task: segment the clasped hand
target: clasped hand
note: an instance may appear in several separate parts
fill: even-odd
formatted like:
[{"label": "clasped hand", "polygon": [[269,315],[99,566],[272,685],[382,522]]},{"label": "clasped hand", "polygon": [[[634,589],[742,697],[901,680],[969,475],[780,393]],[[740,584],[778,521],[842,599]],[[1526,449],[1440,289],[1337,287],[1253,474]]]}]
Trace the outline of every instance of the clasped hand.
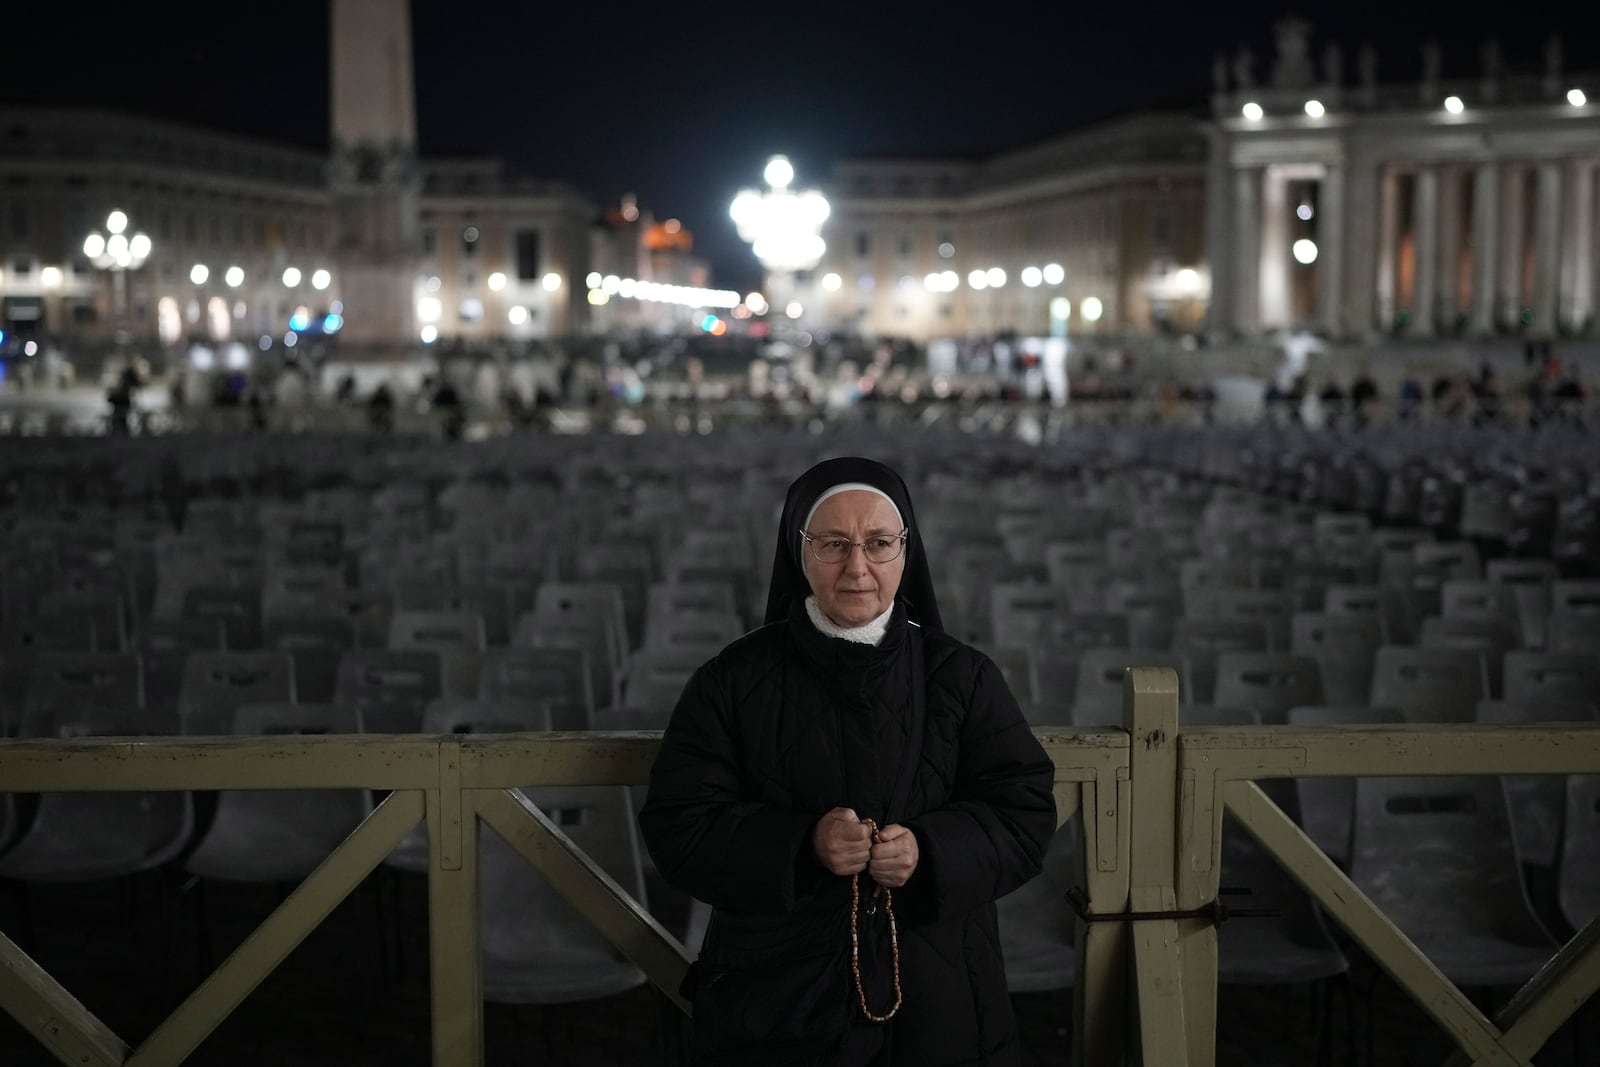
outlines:
[{"label": "clasped hand", "polygon": [[895,824],[880,828],[874,843],[869,824],[860,820],[851,808],[839,807],[828,811],[817,823],[812,834],[813,850],[820,864],[833,875],[850,876],[866,870],[873,881],[890,888],[898,888],[906,884],[916,869],[919,854],[915,834],[907,827]]}]

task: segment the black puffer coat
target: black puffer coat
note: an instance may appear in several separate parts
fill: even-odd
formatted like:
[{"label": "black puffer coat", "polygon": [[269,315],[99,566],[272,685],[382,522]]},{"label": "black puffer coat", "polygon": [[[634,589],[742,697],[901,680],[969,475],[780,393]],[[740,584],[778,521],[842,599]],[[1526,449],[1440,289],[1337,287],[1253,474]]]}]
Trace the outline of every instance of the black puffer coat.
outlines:
[{"label": "black puffer coat", "polygon": [[[639,823],[649,850],[664,878],[715,908],[702,953],[688,980],[694,1004],[694,1061],[703,1064],[833,1064],[846,1027],[863,1025],[850,965],[851,880],[824,871],[812,853],[811,832],[823,813],[843,805],[883,826],[897,821],[913,829],[919,847],[918,869],[892,900],[899,927],[903,1008],[888,1025],[893,1064],[925,1067],[1016,1064],[1017,1035],[1005,982],[993,902],[1037,873],[1055,826],[1051,765],[992,661],[954,638],[907,623],[904,605],[897,605],[883,641],[875,647],[824,636],[796,603],[787,620],[768,624],[734,643],[699,670],[687,686],[666,732]],[[860,917],[863,982],[870,1009],[882,1015],[894,1000],[887,921],[863,896]],[[910,780],[897,791],[920,690],[923,727]]]}]

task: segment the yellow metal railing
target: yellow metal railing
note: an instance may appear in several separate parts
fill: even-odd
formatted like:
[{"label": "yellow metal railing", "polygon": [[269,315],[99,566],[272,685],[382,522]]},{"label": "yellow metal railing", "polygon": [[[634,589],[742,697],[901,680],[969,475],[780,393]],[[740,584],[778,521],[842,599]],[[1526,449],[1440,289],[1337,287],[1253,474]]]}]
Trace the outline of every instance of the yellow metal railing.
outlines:
[{"label": "yellow metal railing", "polygon": [[[497,736],[385,736],[90,739],[0,742],[0,783],[13,792],[71,791],[368,788],[389,793],[368,818],[139,1046],[132,1049],[10,941],[0,936],[0,1005],[65,1064],[180,1064],[419,822],[427,822],[431,1001],[434,1064],[473,1067],[484,1061],[477,876],[477,824],[486,823],[541,872],[673,1002],[688,962],[684,948],[516,789],[544,785],[635,785],[645,782],[659,740],[652,734],[521,734]],[[1325,909],[1455,1040],[1464,1063],[1523,1064],[1600,984],[1600,934],[1592,922],[1492,1021],[1479,1012],[1253,783],[1257,778],[1358,775],[1600,773],[1600,726],[1498,727],[1455,725],[1334,729],[1220,727],[1179,732],[1177,676],[1168,669],[1135,669],[1125,680],[1125,729],[1038,730],[1055,768],[1059,820],[1084,812],[1080,891],[1098,914],[1194,909],[1216,899],[1223,809],[1227,809]],[[1080,966],[1074,988],[1073,1062],[1210,1065],[1215,1062],[1216,930],[1202,918],[1076,924]]]}]

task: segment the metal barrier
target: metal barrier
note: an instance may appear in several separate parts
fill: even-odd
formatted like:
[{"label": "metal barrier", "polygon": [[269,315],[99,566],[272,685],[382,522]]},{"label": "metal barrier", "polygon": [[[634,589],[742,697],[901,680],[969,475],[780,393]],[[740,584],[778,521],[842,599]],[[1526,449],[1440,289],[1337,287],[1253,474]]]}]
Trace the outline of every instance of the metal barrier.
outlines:
[{"label": "metal barrier", "polygon": [[[668,997],[688,1011],[677,991],[688,963],[684,948],[516,789],[521,786],[638,784],[646,781],[658,740],[651,734],[551,734],[545,735],[90,739],[0,742],[0,781],[11,792],[72,791],[366,788],[390,792],[372,814],[138,1047],[132,1049],[10,941],[0,936],[0,1005],[65,1064],[180,1064],[418,823],[426,819],[430,853],[428,880],[433,1059],[441,1067],[473,1067],[484,1061],[476,826],[481,819],[546,876]],[[1168,669],[1134,669],[1124,682],[1126,729],[1039,730],[1054,765],[1059,820],[1084,812],[1082,895],[1098,914],[1195,910],[1217,898],[1221,816],[1225,806],[1452,1037],[1463,1052],[1458,1062],[1522,1065],[1600,984],[1600,924],[1591,923],[1492,1021],[1481,1015],[1253,783],[1255,778],[1348,775],[1600,773],[1600,726],[1531,727],[1425,726],[1360,729],[1215,728],[1179,733],[1177,675]],[[1215,1061],[1216,928],[1203,918],[1078,923],[1079,975],[1074,988],[1074,1062],[1210,1065]]]}]

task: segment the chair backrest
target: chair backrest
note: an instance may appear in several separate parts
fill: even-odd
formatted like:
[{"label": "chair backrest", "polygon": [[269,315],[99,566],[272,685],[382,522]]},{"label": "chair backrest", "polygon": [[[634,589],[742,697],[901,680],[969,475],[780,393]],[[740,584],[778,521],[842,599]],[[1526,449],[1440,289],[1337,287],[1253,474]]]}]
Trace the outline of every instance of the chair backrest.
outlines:
[{"label": "chair backrest", "polygon": [[181,612],[186,617],[218,620],[222,625],[228,649],[247,650],[260,648],[262,625],[262,589],[256,585],[236,586],[196,585],[188,588],[183,594]]},{"label": "chair backrest", "polygon": [[608,705],[617,700],[620,683],[621,663],[613,625],[609,620],[598,618],[554,618],[528,613],[519,618],[513,634],[513,646],[520,648],[564,648],[582,651],[590,673],[590,684],[595,707]]},{"label": "chair backrest", "polygon": [[653,582],[646,590],[647,641],[650,625],[661,619],[669,619],[675,615],[685,613],[707,613],[739,616],[739,605],[735,585],[731,582],[707,582],[685,583]]},{"label": "chair backrest", "polygon": [[1552,612],[1568,612],[1589,616],[1592,624],[1600,627],[1600,580],[1559,580],[1552,583],[1550,607]]},{"label": "chair backrest", "polygon": [[743,633],[742,623],[736,613],[725,611],[684,610],[670,615],[650,617],[645,624],[643,647],[647,650],[692,650],[716,652]]},{"label": "chair backrest", "polygon": [[1400,709],[1408,721],[1470,722],[1475,704],[1490,697],[1487,672],[1482,651],[1461,649],[1433,649],[1387,645],[1378,649],[1375,655],[1370,703],[1375,706],[1388,706]]},{"label": "chair backrest", "polygon": [[[1357,780],[1351,878],[1389,918],[1425,950],[1438,947],[1441,939],[1483,934],[1518,945],[1556,947],[1529,905],[1502,780],[1494,777],[1365,777]],[[1473,984],[1517,984],[1517,980]],[[1526,977],[1544,961],[1533,962]]]},{"label": "chair backrest", "polygon": [[1208,598],[1212,609],[1206,617],[1224,620],[1260,621],[1267,639],[1269,650],[1278,651],[1287,650],[1290,639],[1290,620],[1295,609],[1294,601],[1287,591],[1275,589],[1245,589],[1229,587],[1219,587],[1210,591]]},{"label": "chair backrest", "polygon": [[[1348,868],[1354,813],[1355,779],[1351,777],[1309,777],[1294,779],[1305,832],[1327,855],[1342,867]],[[1405,720],[1398,709],[1359,705],[1349,706],[1320,705],[1292,708],[1287,715],[1288,725],[1299,727],[1361,727],[1377,724],[1399,724]]]},{"label": "chair backrest", "polygon": [[1538,652],[1522,650],[1513,650],[1505,653],[1503,663],[1503,683],[1505,700],[1512,701],[1559,697],[1600,703],[1600,656],[1573,652]]},{"label": "chair backrest", "polygon": [[[543,877],[495,833],[484,826],[478,835],[483,959],[483,994],[487,1001],[517,1003],[563,1003],[608,996],[642,984],[645,976],[615,951],[607,940]],[[530,787],[522,792],[555,826],[643,906],[648,906],[633,808],[627,787]]]},{"label": "chair backrest", "polygon": [[541,585],[536,596],[534,614],[544,620],[561,623],[600,622],[604,624],[613,651],[611,657],[613,666],[619,663],[627,649],[628,620],[622,591],[617,584],[603,581],[584,581],[580,582],[547,582]]},{"label": "chair backrest", "polygon": [[354,649],[341,654],[335,689],[335,702],[354,706],[360,711],[365,731],[373,733],[414,733],[420,729],[424,710],[429,701],[443,695],[442,663],[438,652],[422,649]]},{"label": "chair backrest", "polygon": [[1319,661],[1311,657],[1287,653],[1225,652],[1217,656],[1213,703],[1219,706],[1244,708],[1257,712],[1265,723],[1284,723],[1289,710],[1296,706],[1321,704],[1325,698]]},{"label": "chair backrest", "polygon": [[1194,703],[1210,702],[1214,690],[1216,657],[1225,651],[1268,651],[1268,642],[1265,625],[1260,620],[1230,619],[1200,619],[1182,618],[1174,624],[1172,650],[1185,656],[1189,664]]},{"label": "chair backrest", "polygon": [[1069,988],[1075,983],[1077,958],[1073,937],[1075,918],[1066,896],[1078,877],[1081,816],[1076,813],[1055,831],[1045,854],[1040,874],[996,902],[999,930],[1008,986],[1012,993],[1041,992]]},{"label": "chair backrest", "polygon": [[1297,612],[1291,619],[1291,652],[1314,658],[1321,669],[1324,701],[1335,704],[1353,704],[1365,701],[1370,693],[1373,654],[1384,643],[1382,619],[1376,615]]},{"label": "chair backrest", "polygon": [[144,704],[143,676],[139,657],[133,653],[88,653],[54,652],[46,650],[34,653],[22,707],[23,720],[39,715],[52,716],[79,708],[106,707],[138,708]]},{"label": "chair backrest", "polygon": [[[1526,865],[1550,869],[1556,862],[1560,851],[1562,814],[1564,805],[1565,783],[1562,776],[1552,775],[1503,775],[1522,860]],[[1593,722],[1600,718],[1595,703],[1545,696],[1529,700],[1480,702],[1475,711],[1476,722],[1508,725],[1571,722]]]},{"label": "chair backrest", "polygon": [[1502,616],[1514,625],[1518,616],[1516,599],[1512,587],[1488,580],[1466,579],[1449,579],[1441,587],[1441,613],[1445,618],[1466,617]]},{"label": "chair backrest", "polygon": [[665,708],[669,710],[676,706],[686,684],[707,658],[700,649],[670,650],[641,650],[630,657],[623,686],[624,705],[640,708]]},{"label": "chair backrest", "polygon": [[392,582],[398,615],[391,622],[391,642],[395,626],[401,618],[417,614],[441,618],[448,615],[459,619],[471,615],[479,619],[483,642],[488,645],[504,645],[509,639],[511,624],[511,604],[507,587],[498,584],[404,580]]},{"label": "chair backrest", "polygon": [[233,652],[193,651],[185,659],[178,699],[179,717],[185,734],[227,734],[232,730],[233,716],[239,705],[250,703],[294,702],[297,698],[292,659],[286,651]]},{"label": "chair backrest", "polygon": [[1039,640],[1056,620],[1071,613],[1072,605],[1066,592],[1047,585],[1025,582],[1000,582],[991,586],[989,592],[990,631],[993,645],[1004,646],[1027,646]]},{"label": "chair backrest", "polygon": [[1128,648],[1099,648],[1084,651],[1079,660],[1071,709],[1071,721],[1076,725],[1123,725],[1122,707],[1124,676],[1127,669],[1133,667],[1171,667],[1178,672],[1180,700],[1187,701],[1190,696],[1188,664],[1184,656],[1175,652]]},{"label": "chair backrest", "polygon": [[1412,547],[1413,582],[1426,582],[1437,585],[1452,578],[1478,579],[1483,575],[1479,553],[1474,545],[1467,541],[1421,542]]},{"label": "chair backrest", "polygon": [[426,734],[464,734],[550,732],[554,727],[549,706],[538,702],[503,698],[486,699],[440,698],[429,702],[424,712],[422,730]]},{"label": "chair backrest", "polygon": [[1447,617],[1431,616],[1423,620],[1419,641],[1420,647],[1427,649],[1458,649],[1482,652],[1491,696],[1498,696],[1501,692],[1502,665],[1505,654],[1517,645],[1516,636],[1511,622],[1500,614]]},{"label": "chair backrest", "polygon": [[1600,655],[1600,624],[1593,613],[1567,610],[1552,610],[1545,620],[1545,647],[1552,651],[1566,651]]},{"label": "chair backrest", "polygon": [[486,647],[484,621],[482,616],[474,611],[401,610],[396,612],[390,622],[388,644],[390,649],[419,648],[434,650],[457,649],[480,651]]},{"label": "chair backrest", "polygon": [[1580,930],[1600,915],[1600,775],[1572,775],[1567,778],[1563,844],[1560,860],[1557,895],[1562,915],[1573,929]]},{"label": "chair backrest", "polygon": [[506,701],[546,705],[550,710],[553,729],[571,731],[590,729],[595,706],[587,653],[581,648],[550,647],[546,648],[518,647],[488,650],[481,660],[478,687],[479,700]]}]

